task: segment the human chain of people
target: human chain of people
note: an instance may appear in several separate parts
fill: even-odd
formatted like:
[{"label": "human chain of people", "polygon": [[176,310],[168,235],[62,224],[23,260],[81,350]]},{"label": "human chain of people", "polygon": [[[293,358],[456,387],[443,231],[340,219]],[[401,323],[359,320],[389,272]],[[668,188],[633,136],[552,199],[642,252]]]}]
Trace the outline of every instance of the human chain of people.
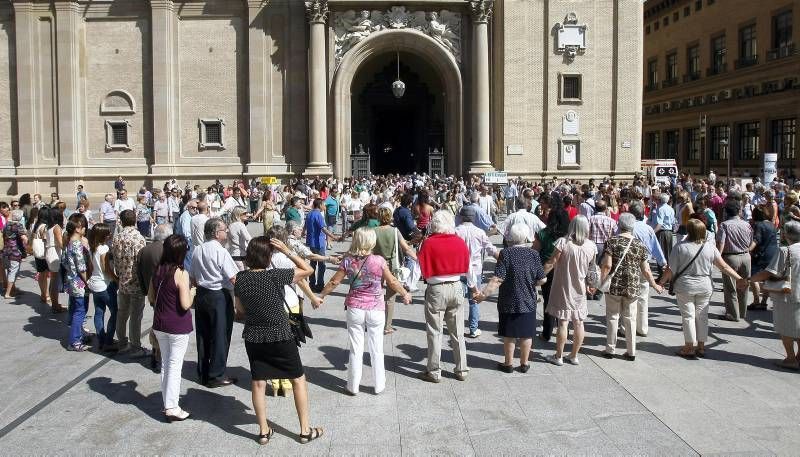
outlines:
[{"label": "human chain of people", "polygon": [[[532,181],[518,178],[495,184],[475,177],[412,175],[341,179],[305,178],[277,184],[245,179],[203,186],[169,180],[160,188],[128,189],[122,176],[100,202],[91,202],[80,185],[73,201],[54,192],[46,204],[38,193],[0,204],[4,268],[2,272],[5,300],[15,300],[17,277],[22,270],[35,269],[39,300],[55,314],[66,313],[63,346],[68,351],[148,359],[151,369],[160,374],[164,419],[172,423],[193,417],[180,406],[181,374],[192,333],[197,347],[197,383],[211,390],[240,382],[228,374],[228,360],[235,321],[243,324],[242,336],[250,367],[252,400],[258,428],[255,440],[265,446],[274,436],[266,411],[266,395],[293,395],[299,423],[297,441],[305,444],[324,436],[324,426],[313,423],[302,355],[304,342],[313,337],[315,325],[306,319],[344,283],[348,361],[344,395],[362,394],[363,352],[369,352],[374,395],[385,391],[384,338],[398,330],[393,321],[396,305],[408,305],[421,293],[427,346],[421,381],[437,384],[443,379],[442,342],[446,336],[453,354],[453,377],[461,383],[469,381],[467,342],[482,337],[481,307],[491,300],[497,303],[497,331],[504,354],[495,367],[503,373],[530,372],[535,338],[550,342],[555,332],[555,350],[544,358],[555,366],[580,365],[590,300],[604,303],[607,340],[601,357],[635,363],[638,339],[648,338],[651,294],[669,294],[680,313],[684,345],[674,349],[675,356],[694,361],[715,355],[707,346],[710,318],[738,322],[752,313],[771,313],[773,328],[786,351],[777,368],[794,371],[800,370],[800,183],[724,181],[684,174],[661,184],[641,176],[629,181],[604,179]],[[718,316],[709,315],[716,268],[722,275],[725,313]],[[152,330],[142,333],[143,318],[152,311]],[[345,252],[335,252],[333,242],[350,240]]]}]

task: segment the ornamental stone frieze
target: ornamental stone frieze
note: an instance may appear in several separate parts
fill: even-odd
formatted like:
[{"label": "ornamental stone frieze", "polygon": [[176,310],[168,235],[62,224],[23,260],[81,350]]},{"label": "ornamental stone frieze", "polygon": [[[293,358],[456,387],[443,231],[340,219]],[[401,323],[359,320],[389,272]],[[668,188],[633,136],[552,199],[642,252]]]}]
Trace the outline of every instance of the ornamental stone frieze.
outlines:
[{"label": "ornamental stone frieze", "polygon": [[337,12],[334,14],[335,52],[336,65],[338,66],[345,54],[358,43],[373,34],[392,29],[413,29],[425,33],[440,44],[455,58],[456,62],[461,63],[462,14],[446,10],[436,11],[415,11],[409,10],[402,6],[395,6],[386,11],[371,10]]}]

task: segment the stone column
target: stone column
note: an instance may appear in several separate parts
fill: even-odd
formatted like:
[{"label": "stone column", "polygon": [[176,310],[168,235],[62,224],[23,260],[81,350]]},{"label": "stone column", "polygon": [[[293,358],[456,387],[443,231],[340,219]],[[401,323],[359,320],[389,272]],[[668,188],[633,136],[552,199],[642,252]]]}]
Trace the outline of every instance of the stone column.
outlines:
[{"label": "stone column", "polygon": [[471,0],[469,4],[473,21],[473,60],[474,64],[473,97],[473,110],[474,120],[473,124],[472,153],[469,169],[470,174],[478,174],[493,170],[490,160],[490,88],[488,23],[492,14],[493,0]]},{"label": "stone column", "polygon": [[248,12],[248,42],[249,86],[248,90],[249,112],[249,149],[250,153],[247,173],[262,173],[269,162],[269,153],[266,142],[267,130],[267,107],[266,80],[267,76],[266,67],[267,52],[265,34],[265,24],[263,12],[270,0],[246,0]]},{"label": "stone column", "polygon": [[80,162],[81,146],[80,127],[81,127],[79,79],[80,75],[79,37],[80,13],[77,2],[71,1],[55,2],[57,66],[58,71],[57,75],[58,157],[59,166],[57,174],[62,175],[75,175]]},{"label": "stone column", "polygon": [[19,166],[17,170],[18,174],[33,174],[39,152],[36,142],[36,95],[35,58],[37,54],[35,50],[35,19],[32,2],[13,2],[16,54],[17,111],[18,125],[18,144]]},{"label": "stone column", "polygon": [[155,174],[174,174],[177,154],[177,140],[175,136],[180,130],[177,124],[177,101],[175,95],[176,86],[175,29],[175,18],[173,0],[150,0],[151,12],[152,61],[153,65],[152,73],[153,145],[153,163],[151,172]]},{"label": "stone column", "polygon": [[327,160],[327,103],[326,36],[326,21],[328,14],[327,0],[311,0],[305,2],[310,28],[309,47],[309,162],[304,172],[305,175],[332,175],[331,165]]}]

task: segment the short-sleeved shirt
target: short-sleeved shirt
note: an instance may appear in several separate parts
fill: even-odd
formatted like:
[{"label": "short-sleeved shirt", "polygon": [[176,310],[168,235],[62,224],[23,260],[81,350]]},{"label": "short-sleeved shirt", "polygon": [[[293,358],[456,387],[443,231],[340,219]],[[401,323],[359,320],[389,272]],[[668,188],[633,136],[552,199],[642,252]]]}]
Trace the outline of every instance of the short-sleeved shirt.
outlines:
[{"label": "short-sleeved shirt", "polygon": [[502,250],[494,271],[496,276],[503,281],[499,289],[498,312],[503,313],[527,313],[536,311],[537,296],[536,287],[537,282],[545,276],[540,256],[538,252],[528,247],[518,246]]},{"label": "short-sleeved shirt", "polygon": [[255,343],[266,343],[290,340],[293,338],[283,297],[284,286],[292,284],[294,273],[293,269],[278,268],[266,270],[245,270],[237,274],[234,293],[239,299],[245,311],[245,321],[242,336],[246,342]]},{"label": "short-sleeved shirt", "polygon": [[102,216],[104,222],[112,222],[116,221],[117,217],[114,207],[110,202],[104,201],[100,208],[100,212]]},{"label": "short-sleeved shirt", "polygon": [[[614,274],[611,281],[609,293],[612,295],[632,298],[637,296],[639,290],[642,275],[641,264],[649,258],[649,252],[642,242],[635,238],[628,238],[620,236],[616,236],[607,241],[604,252],[612,256],[612,266],[609,274]],[[630,242],[630,246],[625,254],[625,251]],[[623,254],[626,256],[622,259]]]},{"label": "short-sleeved shirt", "polygon": [[739,254],[749,252],[750,245],[753,241],[753,231],[752,227],[749,223],[738,217],[721,222],[719,229],[716,234],[716,241],[723,244],[723,248],[722,252],[726,254]]},{"label": "short-sleeved shirt", "polygon": [[68,243],[64,251],[62,258],[62,264],[65,274],[64,282],[67,294],[73,297],[84,297],[86,285],[80,275],[81,272],[85,272],[87,268],[85,250],[80,240],[73,240]]},{"label": "short-sleeved shirt", "polygon": [[101,260],[102,256],[108,253],[110,249],[107,244],[99,244],[92,256],[92,262],[93,266],[92,270],[92,274],[88,281],[87,285],[91,291],[97,293],[105,291],[108,287],[109,281],[105,274],[103,273],[102,268],[103,266]]},{"label": "short-sleeved shirt", "polygon": [[[668,262],[673,275],[677,275],[688,265],[690,266],[674,282],[674,290],[678,292],[693,294],[709,293],[713,291],[711,277],[714,261],[722,256],[712,241],[700,244],[690,241],[683,241],[674,246]],[[690,263],[702,246],[702,253],[690,264]]]},{"label": "short-sleeved shirt", "polygon": [[135,270],[139,253],[146,245],[146,241],[134,226],[129,226],[124,228],[113,238],[112,247],[114,268],[119,280],[119,293],[126,294],[141,294],[141,290]]},{"label": "short-sleeved shirt", "polygon": [[14,261],[20,261],[22,257],[22,252],[20,249],[20,238],[24,233],[24,229],[21,223],[16,222],[6,223],[2,230],[3,236],[3,256],[8,259]]},{"label": "short-sleeved shirt", "polygon": [[382,283],[383,271],[386,261],[382,256],[372,254],[365,257],[346,256],[340,264],[339,270],[345,272],[350,281],[350,289],[345,300],[345,306],[365,310],[385,310]]},{"label": "short-sleeved shirt", "polygon": [[194,248],[193,253],[191,269],[191,274],[198,286],[210,290],[233,289],[230,279],[236,277],[239,270],[229,252],[216,240],[210,240]]},{"label": "short-sleeved shirt", "polygon": [[306,227],[306,243],[309,248],[316,249],[324,248],[327,245],[326,236],[323,230],[326,226],[324,218],[321,212],[316,209],[307,214],[305,229]]},{"label": "short-sleeved shirt", "polygon": [[340,206],[339,208],[339,203],[334,197],[329,195],[324,202],[326,206],[326,214],[330,216],[336,216],[339,212]]},{"label": "short-sleeved shirt", "polygon": [[302,225],[303,221],[302,215],[298,209],[293,207],[289,207],[286,211],[286,218],[287,222],[292,221],[294,221]]}]

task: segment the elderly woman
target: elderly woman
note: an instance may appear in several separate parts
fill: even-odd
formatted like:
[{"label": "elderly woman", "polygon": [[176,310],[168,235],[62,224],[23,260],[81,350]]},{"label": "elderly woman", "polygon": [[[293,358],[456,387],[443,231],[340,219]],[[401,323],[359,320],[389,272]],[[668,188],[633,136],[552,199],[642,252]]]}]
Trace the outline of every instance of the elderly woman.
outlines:
[{"label": "elderly woman", "polygon": [[[759,206],[754,208],[752,213],[753,235],[754,245],[751,249],[751,276],[755,277],[767,268],[778,253],[777,231],[772,222],[768,220],[767,215],[763,208]],[[751,288],[753,295],[753,303],[748,306],[748,310],[767,310],[767,294],[761,294],[760,287],[758,280],[751,283]],[[759,303],[759,296],[762,297]]]},{"label": "elderly woman", "polygon": [[[542,262],[545,263],[550,259],[555,249],[555,242],[567,234],[570,223],[568,213],[560,207],[547,209],[547,227],[536,233],[532,248],[539,252]],[[548,341],[551,339],[555,319],[547,313],[550,293],[554,274],[552,270],[547,275],[547,280],[542,287],[543,307],[543,319],[541,336],[541,340]],[[549,202],[549,195],[544,195]]]},{"label": "elderly woman", "polygon": [[611,238],[607,241],[601,263],[601,282],[606,280],[610,275],[610,285],[609,292],[606,296],[607,346],[603,356],[609,359],[614,357],[616,348],[618,324],[621,313],[626,336],[626,352],[624,358],[629,361],[634,361],[636,353],[636,303],[642,275],[646,278],[650,285],[659,293],[663,293],[663,288],[656,283],[648,264],[649,252],[643,243],[633,235],[633,230],[636,219],[632,213],[622,213],[618,222],[620,234]]},{"label": "elderly woman", "polygon": [[389,265],[383,257],[372,253],[376,243],[376,231],[366,228],[361,228],[355,231],[351,246],[335,275],[330,279],[320,294],[320,298],[324,298],[334,290],[347,275],[351,284],[345,301],[347,328],[349,337],[349,350],[348,377],[346,390],[348,394],[355,395],[359,392],[363,361],[364,338],[366,333],[367,342],[375,383],[374,392],[379,395],[385,388],[385,378],[383,346],[383,335],[385,316],[385,307],[382,284],[385,282],[389,288],[401,295],[405,304],[410,304],[411,296],[390,272]]},{"label": "elderly woman", "polygon": [[501,251],[495,270],[495,274],[481,292],[474,296],[475,301],[482,301],[499,287],[499,295],[497,304],[499,316],[499,325],[498,334],[503,337],[504,355],[504,363],[498,363],[499,370],[510,374],[513,370],[513,359],[515,348],[518,342],[520,349],[519,370],[524,374],[531,368],[528,362],[536,327],[537,285],[543,284],[546,280],[539,253],[528,246],[529,230],[527,224],[519,223],[512,226],[507,240],[509,247]]},{"label": "elderly woman", "polygon": [[261,217],[261,221],[264,229],[264,233],[267,233],[272,227],[276,225],[280,219],[280,214],[275,208],[275,204],[273,201],[273,192],[267,188],[262,197],[260,206],[254,215],[254,219]]},{"label": "elderly woman", "polygon": [[[260,236],[251,240],[246,251],[245,263],[248,269],[237,274],[234,291],[236,314],[244,319],[243,339],[250,364],[252,379],[251,389],[253,405],[259,426],[258,443],[264,445],[269,442],[274,430],[267,424],[265,395],[267,379],[289,378],[293,386],[294,399],[300,424],[300,442],[306,443],[323,435],[323,429],[310,427],[307,388],[303,367],[286,312],[283,292],[285,287],[303,280],[313,274],[313,269],[279,239]],[[283,252],[294,264],[295,269],[284,268],[270,269],[273,251]]]},{"label": "elderly woman", "polygon": [[691,359],[705,356],[705,344],[708,334],[708,308],[713,289],[711,275],[713,265],[735,280],[737,288],[746,287],[747,282],[725,262],[713,241],[708,241],[705,224],[697,219],[690,219],[687,223],[687,237],[674,247],[668,263],[670,267],[664,274],[659,283],[662,285],[671,279],[674,283],[673,288],[676,293],[676,302],[681,312],[685,346],[675,354],[681,357]]},{"label": "elderly woman", "polygon": [[3,257],[6,280],[6,285],[4,298],[8,299],[13,298],[16,293],[15,284],[20,267],[21,260],[26,256],[26,247],[28,243],[28,238],[24,227],[21,221],[23,214],[22,209],[15,209],[9,212],[9,220],[4,227],[2,231],[3,237]]},{"label": "elderly woman", "polygon": [[800,222],[790,221],[784,225],[782,235],[788,246],[782,247],[769,265],[762,271],[752,276],[749,280],[754,282],[772,280],[776,285],[765,283],[765,289],[769,284],[769,293],[774,303],[773,319],[775,332],[779,335],[786,352],[786,359],[777,362],[778,366],[794,370],[800,369],[800,359],[794,345],[800,345]]},{"label": "elderly woman", "polygon": [[555,242],[553,254],[544,266],[544,273],[555,272],[547,309],[547,313],[558,320],[556,353],[546,358],[549,362],[559,366],[563,365],[563,352],[566,343],[569,323],[572,322],[574,330],[572,350],[566,361],[574,366],[579,364],[577,356],[584,338],[583,322],[588,314],[586,296],[587,292],[586,279],[591,265],[594,264],[597,253],[596,245],[589,239],[589,224],[586,216],[578,215],[570,222],[567,236],[559,239]]},{"label": "elderly woman", "polygon": [[242,206],[237,206],[232,209],[230,217],[231,222],[228,228],[229,232],[228,237],[228,244],[227,248],[240,271],[244,270],[244,259],[247,246],[252,238],[252,236],[248,230],[246,225],[249,218],[249,213],[246,207]]},{"label": "elderly woman", "polygon": [[441,381],[441,370],[440,363],[443,320],[447,324],[451,347],[454,352],[456,380],[465,381],[468,373],[464,331],[464,310],[466,302],[463,286],[459,278],[466,275],[469,269],[470,255],[469,250],[465,242],[455,234],[455,222],[451,212],[444,210],[435,212],[427,229],[429,236],[423,243],[417,255],[422,273],[428,285],[425,291],[425,313],[428,350],[427,370],[420,377],[427,382],[437,383]]}]

